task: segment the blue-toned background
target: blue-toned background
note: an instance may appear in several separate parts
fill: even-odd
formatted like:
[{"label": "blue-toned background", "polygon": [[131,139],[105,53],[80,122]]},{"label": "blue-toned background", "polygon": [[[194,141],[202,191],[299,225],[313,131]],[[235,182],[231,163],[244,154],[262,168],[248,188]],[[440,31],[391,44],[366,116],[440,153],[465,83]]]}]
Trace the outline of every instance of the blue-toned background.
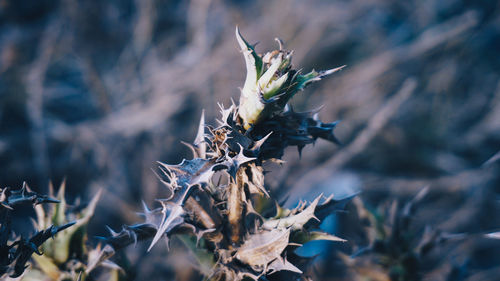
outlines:
[{"label": "blue-toned background", "polygon": [[[104,223],[117,228],[123,223],[136,223],[141,199],[151,204],[163,192],[151,169],[157,161],[176,163],[189,156],[189,150],[179,142],[193,140],[202,108],[210,121],[218,116],[217,101],[229,106],[232,98],[237,100],[245,75],[244,62],[233,36],[237,25],[249,42],[258,42],[257,51],[263,52],[276,47],[274,37],[281,37],[287,48],[295,50],[294,65],[307,71],[348,65],[344,70],[306,89],[293,102],[296,109],[303,110],[325,105],[320,114],[323,121],[342,120],[336,131],[343,147],[320,141],[304,150],[300,160],[295,150],[288,151],[285,165],[267,175],[267,185],[280,199],[289,196],[287,204],[293,207],[301,198],[311,200],[321,193],[342,197],[358,192],[367,205],[374,207],[393,200],[410,198],[424,186],[430,186],[431,193],[416,220],[421,225],[428,224],[448,232],[481,233],[500,229],[500,171],[498,159],[500,148],[500,4],[496,1],[423,0],[417,1],[364,0],[344,1],[243,1],[209,0],[176,1],[158,0],[60,1],[0,0],[0,186],[20,187],[24,180],[35,190],[46,192],[49,179],[57,185],[66,177],[69,196],[87,199],[101,188],[104,192],[91,232],[96,235],[105,235]],[[139,265],[137,280],[191,280],[185,266],[178,266],[180,258],[164,257],[165,250],[158,250]],[[481,240],[463,250],[465,257],[456,254],[456,263],[472,260],[472,272],[498,265],[499,242]],[[334,249],[347,247],[330,243],[320,247],[327,250],[318,266],[320,280],[337,280],[328,262],[335,263]],[[329,230],[345,234],[354,233],[347,215],[340,214],[329,222]],[[142,257],[144,250],[131,250],[132,259]],[[451,257],[444,255],[442,260],[451,262]]]}]

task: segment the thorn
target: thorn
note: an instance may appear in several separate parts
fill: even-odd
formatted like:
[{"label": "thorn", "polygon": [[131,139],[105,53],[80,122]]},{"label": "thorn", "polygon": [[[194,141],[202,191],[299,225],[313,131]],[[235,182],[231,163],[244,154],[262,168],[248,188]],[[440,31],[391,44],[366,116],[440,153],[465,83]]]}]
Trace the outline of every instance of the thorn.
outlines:
[{"label": "thorn", "polygon": [[301,159],[302,153],[302,149],[306,146],[302,145],[297,145],[297,147],[299,155],[299,159]]},{"label": "thorn", "polygon": [[132,228],[128,226],[124,226],[123,229],[125,232],[126,230],[127,235],[133,239],[134,241],[133,245],[134,245],[135,248],[137,244],[137,234],[133,230]]},{"label": "thorn", "polygon": [[235,157],[232,158],[236,164],[237,167],[247,162],[248,162],[258,159],[254,157],[248,157],[244,155],[243,151],[244,149],[242,145],[238,143],[238,145],[240,148],[239,152],[238,153]]},{"label": "thorn", "polygon": [[170,207],[170,212],[167,217],[167,205],[169,202],[162,200],[159,202],[163,205],[162,212],[163,213],[162,222],[159,227],[154,237],[152,242],[149,247],[147,251],[149,252],[152,248],[159,240],[165,233],[166,236],[165,232],[175,219],[182,216],[184,212],[184,211],[180,205],[173,205],[171,209]]},{"label": "thorn", "polygon": [[159,174],[153,169],[151,169],[152,171],[164,186],[168,189],[170,193],[170,197],[167,199],[171,199],[174,195],[174,188],[172,184],[167,182],[163,180]]},{"label": "thorn", "polygon": [[141,200],[142,206],[145,213],[147,214],[151,213],[151,211],[146,204],[144,200]]},{"label": "thorn", "polygon": [[54,197],[54,189],[53,182],[51,181],[49,181],[49,187],[48,185],[49,191],[49,197]]},{"label": "thorn", "polygon": [[170,241],[168,237],[168,236],[165,235],[165,242],[167,249],[167,251],[170,251],[170,247],[169,242]]},{"label": "thorn", "polygon": [[108,231],[111,235],[113,237],[117,236],[119,234],[115,232],[112,228],[107,225],[105,226]]},{"label": "thorn", "polygon": [[3,202],[0,202],[0,205],[10,210],[13,210],[13,208],[9,205]]},{"label": "thorn", "polygon": [[26,182],[24,181],[23,180],[23,185],[21,189],[21,192],[22,196],[25,196],[25,192],[28,191],[28,192],[30,191],[28,186]]},{"label": "thorn", "polygon": [[203,108],[198,128],[198,131],[196,137],[194,141],[194,145],[198,148],[198,156],[201,158],[205,159],[206,157],[206,152],[205,131],[205,111]]},{"label": "thorn", "polygon": [[282,40],[280,38],[276,37],[275,39],[274,37],[275,42],[276,40],[279,45],[279,50],[282,51],[284,49],[283,46],[284,45]]},{"label": "thorn", "polygon": [[273,132],[271,132],[265,136],[261,139],[257,141],[255,141],[253,147],[250,149],[254,151],[256,150],[260,150],[261,147],[270,136]]},{"label": "thorn", "polygon": [[191,151],[193,155],[193,158],[197,158],[197,156],[198,158],[197,153],[193,145],[191,145],[191,144],[184,141],[180,141],[183,145],[187,146]]},{"label": "thorn", "polygon": [[320,72],[320,77],[323,77],[334,73],[341,70],[347,66],[345,65],[335,68],[323,71]]}]

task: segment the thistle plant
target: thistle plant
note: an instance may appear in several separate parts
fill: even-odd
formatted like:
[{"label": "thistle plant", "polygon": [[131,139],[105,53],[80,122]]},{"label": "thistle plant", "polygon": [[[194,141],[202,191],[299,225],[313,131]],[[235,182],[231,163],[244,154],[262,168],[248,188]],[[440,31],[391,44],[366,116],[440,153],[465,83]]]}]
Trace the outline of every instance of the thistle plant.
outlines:
[{"label": "thistle plant", "polygon": [[[75,206],[70,206],[65,199],[66,184],[63,182],[58,191],[56,198],[59,203],[45,208],[39,205],[35,207],[37,218],[35,225],[37,229],[43,229],[49,225],[59,226],[66,225],[71,221],[72,223],[71,227],[61,230],[59,234],[41,245],[40,250],[44,254],[39,256],[33,256],[34,262],[31,269],[23,275],[21,281],[33,281],[37,280],[50,281],[77,281],[93,280],[90,275],[93,270],[100,266],[105,266],[111,269],[109,273],[110,277],[108,280],[117,280],[119,267],[108,260],[114,253],[113,249],[109,246],[102,247],[99,245],[95,248],[90,248],[87,242],[88,237],[87,230],[87,226],[94,213],[96,207],[101,193],[100,191],[94,196],[88,204],[75,204]],[[50,195],[53,196],[53,188],[50,184]]]},{"label": "thistle plant", "polygon": [[53,198],[33,192],[25,182],[20,190],[14,190],[8,187],[0,189],[0,279],[9,277],[16,278],[22,275],[28,266],[27,264],[33,254],[41,256],[40,246],[50,238],[54,237],[56,234],[72,226],[75,222],[68,222],[59,225],[47,224],[37,230],[34,234],[29,237],[20,236],[20,237],[15,236],[12,226],[13,213],[19,205],[26,204],[30,204],[35,208],[42,204],[50,204],[59,203],[59,201]]},{"label": "thistle plant", "polygon": [[302,90],[309,84],[337,71],[342,69],[344,66],[329,70],[317,72],[313,70],[303,76],[299,71],[292,69],[291,62],[293,51],[283,49],[283,44],[280,39],[275,38],[279,45],[279,50],[266,53],[263,57],[255,52],[254,46],[250,45],[241,35],[236,28],[236,36],[241,50],[244,55],[246,64],[247,74],[244,85],[241,91],[239,111],[239,115],[242,119],[244,128],[248,129],[255,124],[282,111],[290,99],[298,92]]},{"label": "thistle plant", "polygon": [[291,97],[313,82],[342,68],[303,74],[291,66],[292,52],[284,49],[279,39],[279,49],[262,55],[256,53],[254,46],[247,43],[236,28],[236,37],[246,62],[247,74],[238,105],[232,104],[228,109],[220,104],[221,116],[215,125],[206,124],[203,113],[194,143],[188,145],[192,151],[193,158],[174,165],[159,163],[158,177],[170,194],[167,198],[157,200],[162,207],[150,210],[144,203],[144,223],[124,227],[120,232],[112,231],[106,242],[116,250],[144,239],[151,239],[149,250],[162,239],[168,240],[174,235],[180,238],[197,258],[199,271],[209,280],[271,280],[282,274],[291,280],[306,279],[304,272],[310,259],[298,255],[293,251],[303,244],[313,240],[345,241],[339,237],[318,230],[321,220],[343,206],[348,199],[338,201],[318,194],[317,198],[311,202],[300,202],[295,209],[287,209],[280,206],[266,187],[262,165],[266,162],[282,163],[281,158],[286,147],[295,145],[299,150],[320,138],[337,143],[333,133],[336,123],[324,123],[319,120],[317,111],[296,113],[287,105]]},{"label": "thistle plant", "polygon": [[[412,223],[418,204],[428,192],[429,188],[424,188],[412,199],[401,206],[396,200],[386,207],[375,210],[371,210],[365,207],[361,200],[357,197],[354,201],[360,219],[369,223],[365,228],[365,234],[368,239],[369,244],[351,257],[343,256],[346,263],[354,275],[353,280],[390,281],[413,281],[422,280],[424,274],[436,268],[437,264],[433,264],[424,271],[424,265],[432,250],[436,249],[446,241],[452,238],[462,238],[463,235],[445,233],[427,226],[423,232],[412,228]],[[455,280],[449,276],[447,280]]]}]

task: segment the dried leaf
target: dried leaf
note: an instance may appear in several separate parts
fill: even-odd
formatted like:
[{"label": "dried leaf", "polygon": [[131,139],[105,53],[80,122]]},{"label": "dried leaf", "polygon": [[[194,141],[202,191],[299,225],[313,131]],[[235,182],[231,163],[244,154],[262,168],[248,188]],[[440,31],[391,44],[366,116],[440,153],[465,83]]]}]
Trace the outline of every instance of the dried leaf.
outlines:
[{"label": "dried leaf", "polygon": [[279,271],[289,271],[301,274],[303,273],[302,270],[301,270],[291,263],[285,259],[277,258],[272,262],[268,265],[267,270],[268,270],[267,274],[272,274]]},{"label": "dried leaf", "polygon": [[[245,195],[243,189],[243,184],[245,183],[240,180],[241,177],[238,177],[237,183],[231,182],[228,187],[227,209],[228,215],[228,220],[230,227],[229,231],[231,240],[234,243],[238,243],[243,233],[243,207],[246,200]],[[241,175],[241,171],[237,174]]]},{"label": "dried leaf", "polygon": [[246,171],[242,175],[243,182],[247,183],[250,194],[261,194],[269,197],[268,193],[264,186],[264,178],[263,169],[261,166],[257,166],[255,163],[251,163],[242,168]]},{"label": "dried leaf", "polygon": [[96,249],[91,250],[88,254],[88,258],[87,267],[85,271],[86,274],[88,274],[96,268],[106,261],[115,254],[115,252],[113,248],[109,245],[103,246],[105,247],[101,249],[101,245],[98,245]]},{"label": "dried leaf", "polygon": [[162,211],[163,215],[162,223],[159,225],[155,235],[148,249],[149,252],[154,245],[158,242],[161,237],[178,225],[182,224],[184,221],[183,217],[185,212],[181,205],[177,204],[167,204],[170,202],[162,202],[163,207]]},{"label": "dried leaf", "polygon": [[214,200],[204,191],[199,189],[195,189],[185,203],[185,208],[190,214],[193,220],[197,222],[201,225],[206,229],[212,229],[217,228],[222,224],[222,219],[218,211],[214,206]]},{"label": "dried leaf", "polygon": [[307,222],[312,219],[317,219],[314,214],[315,214],[315,210],[322,195],[320,195],[305,209],[299,213],[294,215],[291,215],[287,217],[276,219],[271,219],[264,222],[263,228],[268,229],[285,229],[290,228],[293,230],[298,230],[302,229]]},{"label": "dried leaf", "polygon": [[290,234],[290,230],[273,229],[273,230],[251,235],[237,251],[235,257],[239,260],[251,266],[264,266],[280,256],[288,244]]},{"label": "dried leaf", "polygon": [[[180,164],[176,165],[169,165],[159,162],[160,168],[164,168],[165,174],[175,180],[175,185],[182,187],[186,187],[194,185],[208,182],[214,172],[213,169],[215,162],[212,160],[197,158],[190,160],[183,160]],[[174,177],[172,178],[172,173]]]}]

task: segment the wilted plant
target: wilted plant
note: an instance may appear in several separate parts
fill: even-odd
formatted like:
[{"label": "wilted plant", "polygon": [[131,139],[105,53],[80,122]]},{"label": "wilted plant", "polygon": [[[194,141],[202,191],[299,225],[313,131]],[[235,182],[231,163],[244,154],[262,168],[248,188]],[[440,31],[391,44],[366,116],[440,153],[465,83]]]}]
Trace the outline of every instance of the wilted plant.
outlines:
[{"label": "wilted plant", "polygon": [[[149,250],[162,238],[168,241],[169,237],[176,235],[189,247],[198,259],[200,272],[211,280],[242,280],[246,278],[257,280],[271,280],[276,272],[291,274],[287,280],[306,278],[302,275],[304,267],[310,260],[296,255],[294,249],[311,240],[344,241],[337,237],[318,230],[320,221],[342,206],[344,202],[318,196],[312,203],[302,202],[293,210],[280,207],[265,188],[263,162],[270,161],[280,163],[285,147],[296,146],[299,150],[319,138],[336,142],[333,132],[336,123],[324,123],[319,120],[316,112],[294,112],[287,104],[291,98],[309,84],[342,68],[304,74],[292,68],[292,52],[284,49],[279,39],[279,49],[262,55],[257,54],[253,46],[247,43],[236,28],[236,36],[246,62],[247,74],[241,93],[239,106],[232,104],[228,109],[220,105],[222,117],[215,126],[207,125],[202,114],[197,135],[193,144],[187,144],[193,152],[193,158],[176,165],[159,164],[159,178],[171,193],[168,198],[158,200],[163,207],[151,210],[144,204],[144,223],[124,227],[119,233],[113,232],[107,240],[116,250],[143,239],[152,239]],[[269,215],[274,209],[275,215]]]},{"label": "wilted plant", "polygon": [[7,276],[14,278],[21,276],[27,267],[27,263],[33,254],[42,255],[39,248],[45,241],[54,236],[59,232],[68,228],[74,224],[74,222],[67,222],[58,225],[48,224],[39,228],[37,232],[30,237],[16,237],[12,228],[12,219],[15,208],[22,204],[31,204],[34,208],[39,207],[39,204],[54,203],[58,203],[59,201],[50,197],[33,192],[24,182],[23,187],[17,191],[7,187],[0,190],[0,278],[7,278]]},{"label": "wilted plant", "polygon": [[[87,226],[94,213],[97,204],[100,197],[101,192],[98,192],[86,206],[78,203],[73,206],[69,206],[65,198],[65,183],[63,182],[59,189],[56,197],[59,204],[55,204],[45,209],[39,205],[35,207],[37,218],[35,225],[39,229],[43,229],[49,225],[59,226],[66,225],[69,221],[73,222],[71,227],[61,230],[59,234],[41,245],[40,250],[44,254],[39,256],[33,256],[34,263],[31,269],[23,275],[21,280],[26,281],[33,281],[37,280],[50,281],[77,281],[94,280],[90,276],[91,271],[102,265],[113,268],[110,280],[117,280],[118,267],[109,261],[107,259],[115,253],[109,245],[103,248],[99,245],[94,249],[90,248],[87,242],[88,237],[87,232]],[[53,196],[53,189],[51,184],[50,189],[50,195]]]}]

